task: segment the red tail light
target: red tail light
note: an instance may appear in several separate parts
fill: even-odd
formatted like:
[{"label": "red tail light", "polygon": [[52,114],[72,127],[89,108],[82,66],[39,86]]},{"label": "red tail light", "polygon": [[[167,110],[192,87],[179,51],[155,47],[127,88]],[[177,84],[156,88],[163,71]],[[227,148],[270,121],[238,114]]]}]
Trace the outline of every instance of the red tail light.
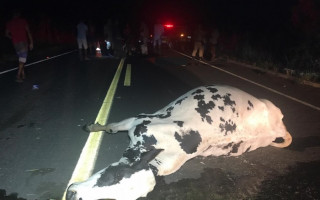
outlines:
[{"label": "red tail light", "polygon": [[169,28],[173,28],[175,26],[172,24],[165,24],[164,27]]}]

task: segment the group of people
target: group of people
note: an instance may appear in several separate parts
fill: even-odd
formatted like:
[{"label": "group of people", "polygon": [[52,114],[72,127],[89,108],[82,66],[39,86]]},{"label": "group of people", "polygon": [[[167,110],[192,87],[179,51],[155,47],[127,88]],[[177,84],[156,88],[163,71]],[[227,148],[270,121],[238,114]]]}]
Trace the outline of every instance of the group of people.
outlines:
[{"label": "group of people", "polygon": [[[24,66],[27,60],[28,51],[33,49],[33,39],[27,21],[20,16],[20,12],[18,10],[14,12],[11,20],[7,22],[5,35],[12,40],[12,42],[19,59],[18,71],[16,79],[17,82],[22,82],[26,77],[24,70]],[[141,22],[138,31],[136,30],[132,31],[129,24],[126,25],[121,34],[119,30],[119,23],[117,20],[114,25],[109,19],[103,29],[103,35],[108,55],[111,55],[111,50],[121,51],[121,46],[133,40],[135,40],[133,32],[137,34],[139,38],[141,51],[142,55],[148,55],[149,51],[148,49],[150,36],[148,27],[145,23]],[[80,59],[88,60],[88,48],[93,55],[99,45],[99,38],[96,37],[96,33],[95,26],[90,22],[88,26],[83,20],[80,20],[76,27],[77,29],[77,41]],[[204,31],[202,26],[200,24],[193,35],[194,45],[192,56],[194,59],[198,53],[199,60],[203,59],[205,44],[210,44],[211,60],[215,59],[216,55],[216,47],[219,35],[218,31],[213,29],[207,38],[208,34]],[[163,25],[162,25],[159,20],[154,25],[152,39],[153,49],[155,54],[160,54],[162,41],[161,40],[165,30]]]},{"label": "group of people", "polygon": [[198,52],[198,54],[199,60],[203,60],[204,56],[205,45],[206,46],[208,46],[210,50],[211,57],[210,60],[213,61],[215,60],[216,56],[216,50],[218,42],[219,35],[219,31],[217,29],[211,28],[209,34],[205,31],[204,30],[201,24],[199,24],[193,35],[194,45],[194,47],[192,53],[192,58],[195,59]]}]

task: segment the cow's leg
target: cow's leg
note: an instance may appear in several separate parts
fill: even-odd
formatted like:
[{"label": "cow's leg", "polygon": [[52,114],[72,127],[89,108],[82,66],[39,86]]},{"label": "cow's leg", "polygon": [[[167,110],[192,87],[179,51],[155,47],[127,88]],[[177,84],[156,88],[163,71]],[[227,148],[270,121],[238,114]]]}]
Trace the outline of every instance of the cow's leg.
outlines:
[{"label": "cow's leg", "polygon": [[125,131],[129,129],[133,126],[133,124],[136,119],[137,118],[128,118],[128,119],[121,121],[117,123],[112,123],[105,125],[100,125],[99,123],[93,124],[91,124],[84,126],[84,130],[85,130],[88,132],[92,132],[105,131],[108,133],[116,133],[119,131]]}]

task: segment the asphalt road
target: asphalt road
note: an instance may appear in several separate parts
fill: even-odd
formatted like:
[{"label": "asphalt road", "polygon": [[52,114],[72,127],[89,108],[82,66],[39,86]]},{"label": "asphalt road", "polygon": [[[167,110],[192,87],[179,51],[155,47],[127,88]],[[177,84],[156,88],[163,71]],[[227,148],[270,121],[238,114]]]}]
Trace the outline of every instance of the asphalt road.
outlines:
[{"label": "asphalt road", "polygon": [[[213,65],[233,73],[233,76],[211,66],[195,62],[188,66],[189,58],[169,50],[162,56],[151,56],[144,58],[126,58],[107,122],[114,122],[143,113],[153,113],[192,88],[208,84],[224,84],[237,87],[257,97],[270,100],[281,109],[284,115],[284,122],[293,137],[293,145],[284,149],[269,147],[261,148],[237,157],[218,157],[196,158],[187,162],[177,173],[164,177],[159,177],[155,188],[145,199],[312,199],[320,199],[320,171],[320,110],[320,89],[314,88],[222,61],[216,61]],[[94,59],[87,61],[78,61],[76,52],[27,67],[27,80],[22,84],[14,82],[15,71],[0,75],[1,106],[0,119],[0,198],[6,196],[31,200],[61,199],[76,165],[89,133],[82,131],[81,126],[95,120],[121,59]],[[122,132],[115,135],[104,135],[93,173],[118,160],[129,143],[126,133]],[[126,64],[131,64],[131,86],[124,86]],[[311,104],[313,108],[304,104],[304,102]],[[32,89],[35,84],[39,89]]]}]

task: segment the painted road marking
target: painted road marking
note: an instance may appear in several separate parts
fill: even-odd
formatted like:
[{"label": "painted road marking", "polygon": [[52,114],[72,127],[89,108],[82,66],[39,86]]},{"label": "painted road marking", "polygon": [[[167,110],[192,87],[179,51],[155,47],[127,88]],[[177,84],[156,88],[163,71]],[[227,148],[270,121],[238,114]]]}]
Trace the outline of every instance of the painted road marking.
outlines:
[{"label": "painted road marking", "polygon": [[[83,148],[78,161],[71,178],[68,184],[68,187],[72,183],[76,182],[83,181],[90,177],[94,168],[97,156],[98,156],[99,149],[103,136],[103,131],[98,132],[92,132],[90,133],[85,145]],[[94,123],[99,123],[103,125],[107,122],[111,107],[117,87],[119,79],[123,67],[124,61],[123,57],[120,62],[117,70],[112,81],[108,91],[100,109],[96,119]],[[65,200],[65,198],[67,187],[66,189],[61,200]]]},{"label": "painted road marking", "polygon": [[130,86],[131,84],[131,64],[127,64],[126,72],[125,75],[124,86]]},{"label": "painted road marking", "polygon": [[[304,101],[298,99],[294,97],[290,96],[278,91],[263,85],[256,82],[250,80],[241,76],[235,74],[226,70],[220,68],[211,64],[207,63],[203,61],[198,61],[209,66],[211,66],[211,67],[226,73],[241,79],[263,88],[272,92],[280,95],[297,102],[309,107],[310,107],[316,110],[320,111],[320,107],[315,106]],[[184,56],[192,59],[192,57],[180,52],[173,50],[174,51]]]},{"label": "painted road marking", "polygon": [[[69,54],[75,51],[76,51],[78,50],[73,50],[71,51],[70,51],[54,56],[44,59],[30,63],[26,64],[25,67],[26,67],[39,63],[53,59],[64,55]],[[17,70],[19,68],[17,67],[15,68],[10,69],[0,72],[0,75],[3,74],[7,73],[11,71]]]}]

